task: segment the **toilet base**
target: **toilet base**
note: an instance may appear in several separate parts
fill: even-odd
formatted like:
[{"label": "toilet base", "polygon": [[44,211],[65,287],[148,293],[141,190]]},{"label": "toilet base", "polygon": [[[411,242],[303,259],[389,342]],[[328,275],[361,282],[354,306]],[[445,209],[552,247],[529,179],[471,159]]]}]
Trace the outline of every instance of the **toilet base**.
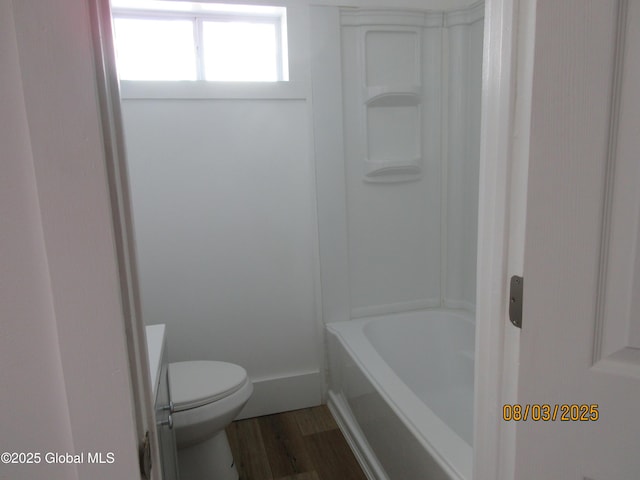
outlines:
[{"label": "toilet base", "polygon": [[194,445],[190,447],[178,450],[178,458],[179,474],[180,480],[238,480],[239,476],[235,465],[225,430],[222,430],[207,441]]}]

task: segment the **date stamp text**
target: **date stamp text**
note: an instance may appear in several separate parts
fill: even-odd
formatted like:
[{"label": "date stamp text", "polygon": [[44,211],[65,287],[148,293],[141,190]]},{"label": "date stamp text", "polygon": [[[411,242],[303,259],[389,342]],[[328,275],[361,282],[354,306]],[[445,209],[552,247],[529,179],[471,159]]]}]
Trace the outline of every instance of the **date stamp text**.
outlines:
[{"label": "date stamp text", "polygon": [[583,422],[596,421],[600,418],[599,404],[556,404],[552,405],[548,404],[503,404],[503,421],[532,421],[536,422],[541,421],[545,422],[550,421],[574,422],[579,421]]}]

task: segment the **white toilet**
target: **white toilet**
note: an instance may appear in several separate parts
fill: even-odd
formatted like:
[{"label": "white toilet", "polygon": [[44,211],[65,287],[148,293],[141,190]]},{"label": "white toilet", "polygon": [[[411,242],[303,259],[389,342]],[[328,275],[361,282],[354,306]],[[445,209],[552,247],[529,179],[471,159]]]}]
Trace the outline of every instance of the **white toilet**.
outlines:
[{"label": "white toilet", "polygon": [[238,480],[238,474],[235,467],[225,430],[238,414],[253,393],[253,386],[244,368],[230,363],[214,361],[188,361],[168,364],[168,376],[170,395],[173,405],[173,427],[175,431],[178,450],[179,475],[181,480]]}]

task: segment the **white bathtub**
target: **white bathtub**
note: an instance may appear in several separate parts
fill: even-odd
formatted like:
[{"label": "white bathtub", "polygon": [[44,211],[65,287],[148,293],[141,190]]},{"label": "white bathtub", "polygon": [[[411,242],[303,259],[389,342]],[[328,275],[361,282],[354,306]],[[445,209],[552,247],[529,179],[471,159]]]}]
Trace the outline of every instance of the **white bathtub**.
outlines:
[{"label": "white bathtub", "polygon": [[425,310],[327,324],[329,342],[329,406],[369,478],[383,480],[471,480],[473,422],[474,322],[469,313],[456,310]]}]

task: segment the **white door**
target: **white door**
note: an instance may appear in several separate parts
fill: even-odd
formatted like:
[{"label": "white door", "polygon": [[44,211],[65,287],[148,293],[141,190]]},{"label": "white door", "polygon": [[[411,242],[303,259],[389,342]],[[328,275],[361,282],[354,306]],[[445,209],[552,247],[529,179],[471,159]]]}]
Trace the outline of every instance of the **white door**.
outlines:
[{"label": "white door", "polygon": [[537,5],[524,269],[524,303],[520,350],[518,401],[527,420],[516,422],[515,478],[519,480],[640,480],[640,250],[640,0],[539,0]]}]

